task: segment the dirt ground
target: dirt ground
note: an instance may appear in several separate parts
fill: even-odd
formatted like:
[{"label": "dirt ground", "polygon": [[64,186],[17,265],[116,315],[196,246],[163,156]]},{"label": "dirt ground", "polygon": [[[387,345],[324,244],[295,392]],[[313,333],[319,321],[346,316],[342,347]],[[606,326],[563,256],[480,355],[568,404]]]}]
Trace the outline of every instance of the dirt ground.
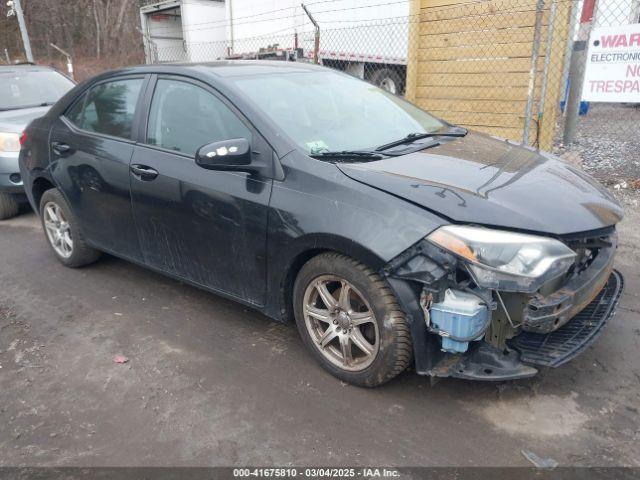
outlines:
[{"label": "dirt ground", "polygon": [[[626,288],[617,313],[599,339],[579,357],[556,370],[544,370],[532,380],[484,384],[446,378],[432,387],[428,379],[409,371],[380,389],[363,389],[343,384],[322,370],[303,349],[294,326],[274,323],[254,311],[109,256],[89,268],[74,270],[61,266],[49,251],[35,214],[26,213],[0,225],[0,466],[186,466],[243,465],[528,466],[523,449],[565,465],[597,466],[640,466],[640,191],[616,186],[615,191],[627,211],[620,228],[621,243],[616,265],[625,277]],[[115,355],[125,355],[127,363],[114,363]]]}]

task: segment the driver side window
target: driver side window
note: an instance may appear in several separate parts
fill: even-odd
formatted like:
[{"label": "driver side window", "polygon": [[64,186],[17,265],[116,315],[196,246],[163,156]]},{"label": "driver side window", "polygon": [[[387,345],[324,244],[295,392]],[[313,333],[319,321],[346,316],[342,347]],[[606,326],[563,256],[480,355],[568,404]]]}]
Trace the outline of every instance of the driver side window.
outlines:
[{"label": "driver side window", "polygon": [[251,132],[239,118],[220,100],[204,89],[193,84],[178,80],[159,79],[156,85],[151,105],[148,124],[146,143],[193,156],[201,146],[214,142],[236,138],[245,138],[251,142]]}]

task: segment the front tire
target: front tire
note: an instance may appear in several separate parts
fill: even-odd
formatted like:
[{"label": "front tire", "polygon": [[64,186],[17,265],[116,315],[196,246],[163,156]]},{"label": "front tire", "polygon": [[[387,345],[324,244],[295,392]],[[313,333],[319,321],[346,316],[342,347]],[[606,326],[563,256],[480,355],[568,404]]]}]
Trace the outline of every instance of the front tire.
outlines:
[{"label": "front tire", "polygon": [[73,268],[81,267],[93,263],[101,256],[101,252],[89,246],[81,233],[80,228],[65,199],[58,189],[49,189],[43,195],[40,202],[40,218],[47,242],[58,260],[66,266]]},{"label": "front tire", "polygon": [[407,368],[412,361],[412,350],[411,339],[407,323],[394,295],[384,280],[371,269],[351,258],[337,253],[325,253],[312,258],[302,267],[295,281],[293,294],[294,310],[298,330],[307,348],[318,362],[333,375],[346,382],[359,386],[374,387],[389,381]]},{"label": "front tire", "polygon": [[19,204],[15,197],[9,193],[0,192],[0,220],[3,220],[11,218],[15,216],[19,213]]}]

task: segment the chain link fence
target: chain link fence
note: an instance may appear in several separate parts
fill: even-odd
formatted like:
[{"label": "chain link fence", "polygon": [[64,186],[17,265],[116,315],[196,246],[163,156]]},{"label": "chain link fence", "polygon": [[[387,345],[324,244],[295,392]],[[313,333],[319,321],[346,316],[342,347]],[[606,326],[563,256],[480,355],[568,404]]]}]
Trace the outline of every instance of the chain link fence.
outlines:
[{"label": "chain link fence", "polygon": [[[227,40],[201,43],[188,43],[180,40],[169,46],[161,46],[153,42],[147,42],[147,56],[152,63],[179,62],[195,62],[228,59],[264,59],[313,62],[317,59],[318,63],[333,68],[343,70],[373,82],[399,94],[404,94],[410,26],[410,22],[417,20],[406,17],[386,18],[352,26],[346,24],[339,28],[326,29],[321,27],[317,35],[311,24],[307,29],[292,30],[268,35],[236,39],[232,42]],[[320,40],[316,51],[316,34]]]},{"label": "chain link fence", "polygon": [[[573,121],[572,112],[587,115],[590,125],[602,123],[602,132],[609,133],[626,156],[640,156],[640,109],[633,103],[594,104],[578,103],[587,57],[589,34],[599,27],[616,27],[638,23],[640,19],[640,0],[596,0],[594,9],[592,0],[491,0],[432,6],[432,1],[413,0],[410,15],[369,20],[351,20],[348,15],[324,24],[319,20],[317,31],[310,20],[268,35],[193,43],[177,40],[172,45],[160,44],[148,38],[146,43],[147,57],[150,62],[198,62],[225,59],[263,59],[314,62],[350,73],[407,98],[436,115],[452,123],[545,149],[562,148],[563,134]],[[579,127],[574,136],[578,144],[592,144],[594,139],[586,139]],[[640,82],[639,66],[635,81]]]}]

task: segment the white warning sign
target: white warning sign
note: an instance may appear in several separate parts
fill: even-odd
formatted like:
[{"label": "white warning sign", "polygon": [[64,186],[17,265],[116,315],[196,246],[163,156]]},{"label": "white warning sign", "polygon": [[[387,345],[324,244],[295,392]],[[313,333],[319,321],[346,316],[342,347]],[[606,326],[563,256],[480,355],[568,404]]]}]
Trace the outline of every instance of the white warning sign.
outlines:
[{"label": "white warning sign", "polygon": [[611,27],[594,28],[590,35],[583,88],[583,100],[598,102],[617,102],[640,103],[640,23]]}]

